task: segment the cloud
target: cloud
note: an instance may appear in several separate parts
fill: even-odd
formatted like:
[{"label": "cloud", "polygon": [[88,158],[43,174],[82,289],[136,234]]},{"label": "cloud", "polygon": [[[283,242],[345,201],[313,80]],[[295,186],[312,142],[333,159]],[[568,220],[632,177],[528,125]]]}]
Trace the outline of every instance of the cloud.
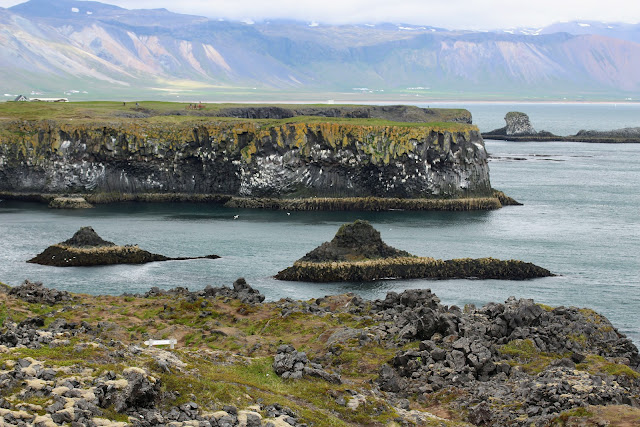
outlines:
[{"label": "cloud", "polygon": [[[332,24],[389,22],[428,25],[457,29],[485,29],[544,26],[558,21],[591,20],[611,22],[640,22],[640,2],[625,0],[562,0],[486,0],[482,1],[472,0],[296,0],[183,0],[179,2],[172,0],[103,0],[126,8],[167,8],[171,11],[232,20],[248,20],[259,21],[273,19],[292,19]],[[15,3],[19,2],[14,0],[0,0],[0,5]]]}]

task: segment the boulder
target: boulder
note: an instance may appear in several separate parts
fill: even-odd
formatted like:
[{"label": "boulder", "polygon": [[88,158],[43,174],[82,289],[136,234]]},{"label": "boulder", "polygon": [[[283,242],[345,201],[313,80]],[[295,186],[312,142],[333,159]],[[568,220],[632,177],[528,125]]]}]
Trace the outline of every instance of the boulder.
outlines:
[{"label": "boulder", "polygon": [[305,352],[297,352],[292,345],[281,345],[278,349],[273,364],[273,368],[277,375],[283,378],[296,379],[301,379],[303,376],[319,378],[331,383],[337,384],[341,384],[340,376],[328,372],[323,369],[321,365],[314,363],[310,363]]}]

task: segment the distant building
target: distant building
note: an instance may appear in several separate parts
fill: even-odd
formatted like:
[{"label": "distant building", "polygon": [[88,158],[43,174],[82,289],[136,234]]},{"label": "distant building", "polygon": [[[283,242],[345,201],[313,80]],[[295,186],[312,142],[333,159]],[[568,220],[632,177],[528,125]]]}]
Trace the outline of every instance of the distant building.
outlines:
[{"label": "distant building", "polygon": [[29,101],[29,100],[26,96],[22,95],[20,95],[16,97],[14,101],[18,102],[19,101]]},{"label": "distant building", "polygon": [[33,102],[68,102],[68,99],[66,98],[31,98],[30,101]]}]

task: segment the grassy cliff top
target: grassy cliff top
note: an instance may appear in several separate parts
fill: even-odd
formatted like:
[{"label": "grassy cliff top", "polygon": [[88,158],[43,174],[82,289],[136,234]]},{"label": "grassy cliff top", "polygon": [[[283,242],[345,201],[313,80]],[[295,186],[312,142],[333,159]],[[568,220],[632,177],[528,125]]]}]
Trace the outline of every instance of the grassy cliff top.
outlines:
[{"label": "grassy cliff top", "polygon": [[44,120],[78,123],[112,122],[148,124],[197,124],[211,121],[234,122],[250,120],[265,126],[277,126],[290,123],[327,123],[374,126],[425,127],[451,131],[463,131],[477,128],[466,123],[471,121],[471,114],[466,109],[424,109],[412,106],[377,106],[355,105],[301,104],[194,104],[150,101],[140,102],[114,102],[103,101],[97,102],[47,103],[45,102],[8,102],[0,103],[0,123],[21,120],[35,121]]}]

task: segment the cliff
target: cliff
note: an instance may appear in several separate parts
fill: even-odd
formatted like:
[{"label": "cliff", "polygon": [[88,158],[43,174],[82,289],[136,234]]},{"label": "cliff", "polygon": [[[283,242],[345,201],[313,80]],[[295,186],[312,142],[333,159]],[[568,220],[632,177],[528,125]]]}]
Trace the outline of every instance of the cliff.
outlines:
[{"label": "cliff", "polygon": [[378,120],[323,119],[316,117],[297,117],[284,120],[213,119],[165,116],[139,119],[72,120],[66,119],[0,122],[0,191],[54,193],[184,193],[221,194],[251,197],[351,197],[453,198],[491,196],[487,155],[481,135],[475,126],[457,123],[405,124]]}]

